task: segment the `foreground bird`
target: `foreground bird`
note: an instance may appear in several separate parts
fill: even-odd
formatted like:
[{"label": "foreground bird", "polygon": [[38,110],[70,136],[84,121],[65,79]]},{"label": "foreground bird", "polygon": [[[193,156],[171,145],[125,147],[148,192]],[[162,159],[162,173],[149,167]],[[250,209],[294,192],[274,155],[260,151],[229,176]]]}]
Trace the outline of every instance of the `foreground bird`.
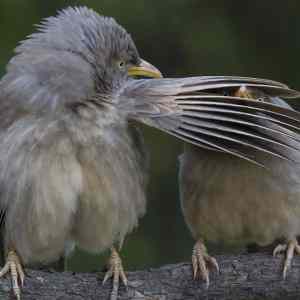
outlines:
[{"label": "foreground bird", "polygon": [[[300,248],[296,238],[300,233],[300,176],[299,153],[294,158],[294,162],[287,160],[278,159],[263,152],[258,153],[250,148],[246,150],[244,145],[240,145],[245,153],[254,155],[256,162],[262,162],[268,168],[261,168],[237,157],[209,149],[205,149],[186,144],[184,151],[180,158],[180,177],[181,205],[186,222],[196,241],[193,251],[192,260],[194,278],[199,274],[209,285],[209,267],[219,268],[216,260],[207,253],[204,241],[221,242],[233,245],[246,245],[252,243],[264,246],[271,243],[280,238],[284,238],[287,242],[276,247],[273,253],[285,252],[286,256],[283,270],[283,277],[285,278],[294,253],[300,254]],[[261,119],[257,118],[254,122],[250,115],[246,123],[242,122],[236,122],[236,128],[228,129],[227,125],[233,122],[230,111],[225,118],[217,115],[227,104],[220,100],[212,105],[207,105],[207,111],[211,118],[198,124],[202,128],[209,128],[217,134],[223,131],[235,133],[245,137],[244,126],[252,126],[252,134],[249,130],[246,134],[254,136],[259,132],[264,134],[265,138],[274,137],[280,144],[290,141],[291,145],[296,145],[295,141],[290,140],[290,130],[281,128],[280,124],[272,121],[262,110]],[[278,97],[279,95],[251,87],[241,86],[234,90],[218,89],[213,92],[221,94],[225,92],[235,98],[250,98],[267,103],[272,103],[292,110],[288,104]],[[289,156],[290,149],[281,149],[282,153]],[[269,145],[271,149],[278,149],[278,144],[273,143]],[[269,141],[261,139],[261,147]],[[282,135],[278,135],[278,131],[282,132]],[[229,144],[235,141],[228,140]]]},{"label": "foreground bird", "polygon": [[[23,265],[48,264],[69,253],[75,245],[84,250],[99,253],[111,247],[110,267],[103,282],[113,275],[112,300],[117,298],[119,276],[126,285],[126,279],[116,245],[120,248],[125,237],[137,224],[139,218],[144,214],[146,202],[145,191],[147,180],[147,152],[144,148],[142,139],[138,130],[129,124],[128,120],[136,120],[165,131],[195,145],[215,147],[221,150],[254,162],[255,160],[242,151],[238,152],[224,143],[229,136],[225,133],[217,136],[208,130],[200,130],[189,123],[206,118],[205,103],[214,103],[214,97],[207,96],[205,91],[226,86],[234,88],[243,84],[258,86],[263,90],[295,98],[298,93],[279,83],[267,80],[233,77],[201,77],[178,79],[134,80],[132,76],[162,77],[158,70],[141,59],[129,34],[111,18],[105,18],[86,7],[66,9],[41,23],[38,33],[33,34],[16,48],[16,55],[7,65],[7,72],[0,82],[0,207],[2,215],[2,231],[6,261],[0,275],[11,273],[14,294],[20,300],[20,286],[24,280]],[[237,113],[233,119],[240,123],[245,117],[241,110],[251,108],[249,114],[254,118],[259,117],[262,109],[285,128],[300,124],[299,113],[254,101],[244,101],[239,107],[233,105],[231,97],[224,96],[223,100],[229,103],[220,115],[233,110]],[[294,128],[290,134],[296,146],[292,147],[289,141],[275,149],[265,145],[256,149],[282,159],[293,159],[293,154],[299,151],[298,131]],[[281,147],[290,147],[289,153],[282,153]],[[192,99],[194,104],[190,108],[185,105]],[[269,143],[276,143],[276,139],[269,137]],[[204,111],[196,111],[202,104]],[[257,132],[257,139],[264,135]],[[255,147],[255,138],[250,144]],[[245,126],[245,131],[252,129]]]}]

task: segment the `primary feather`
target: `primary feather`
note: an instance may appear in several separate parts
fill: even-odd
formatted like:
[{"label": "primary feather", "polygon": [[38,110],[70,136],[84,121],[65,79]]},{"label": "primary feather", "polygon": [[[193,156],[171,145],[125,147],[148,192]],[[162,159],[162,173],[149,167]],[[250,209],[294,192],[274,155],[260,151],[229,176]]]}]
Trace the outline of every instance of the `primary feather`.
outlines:
[{"label": "primary feather", "polygon": [[[263,161],[256,155],[257,151],[285,159],[299,162],[299,142],[300,114],[288,107],[282,107],[277,104],[231,96],[230,93],[240,87],[250,86],[277,97],[281,96],[289,98],[299,97],[299,92],[289,89],[286,85],[273,81],[255,78],[216,76],[205,76],[177,79],[157,79],[149,81],[143,80],[128,83],[119,96],[131,100],[131,105],[126,106],[131,108],[130,116],[158,129],[165,131],[187,142],[206,148],[229,153],[258,164],[267,166],[267,160]],[[123,100],[120,105],[127,102]],[[258,120],[263,121],[261,125]],[[280,125],[275,128],[275,124]],[[226,91],[227,95],[222,93]]]}]

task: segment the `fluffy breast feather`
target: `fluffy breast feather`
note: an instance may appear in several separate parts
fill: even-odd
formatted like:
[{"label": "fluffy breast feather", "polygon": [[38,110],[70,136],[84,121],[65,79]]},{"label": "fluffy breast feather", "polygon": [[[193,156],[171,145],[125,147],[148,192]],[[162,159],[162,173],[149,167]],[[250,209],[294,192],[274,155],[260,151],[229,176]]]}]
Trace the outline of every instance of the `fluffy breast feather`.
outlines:
[{"label": "fluffy breast feather", "polygon": [[263,245],[272,242],[275,238],[286,237],[292,237],[300,233],[300,171],[289,163],[283,161],[279,162],[274,160],[274,171],[269,171],[228,155],[208,150],[197,149],[186,145],[186,150],[181,159],[180,181],[181,193],[181,202],[185,218],[195,238],[201,237],[213,241],[220,241],[245,244],[251,242],[255,242]]}]

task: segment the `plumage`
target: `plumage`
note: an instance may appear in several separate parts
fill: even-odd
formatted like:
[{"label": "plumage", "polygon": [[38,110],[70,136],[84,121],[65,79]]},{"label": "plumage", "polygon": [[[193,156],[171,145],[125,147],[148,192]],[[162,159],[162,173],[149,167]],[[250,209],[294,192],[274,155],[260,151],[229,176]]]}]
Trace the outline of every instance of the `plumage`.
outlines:
[{"label": "plumage", "polygon": [[[144,123],[196,145],[224,151],[262,165],[269,160],[258,160],[248,149],[293,161],[299,148],[299,114],[288,109],[269,104],[227,96],[219,97],[212,93],[217,89],[233,90],[242,85],[249,85],[275,95],[295,97],[300,94],[279,83],[269,80],[241,77],[210,76],[175,79],[135,80],[131,75],[147,75],[151,77],[161,77],[160,72],[156,68],[142,60],[129,34],[111,18],[101,16],[86,7],[66,9],[45,20],[38,26],[39,30],[31,35],[16,48],[15,55],[8,64],[6,73],[0,82],[0,210],[4,221],[2,228],[7,263],[0,272],[0,277],[8,272],[12,272],[14,294],[20,299],[19,278],[22,282],[24,277],[21,265],[47,264],[58,259],[75,245],[90,252],[99,253],[108,248],[112,249],[110,268],[104,280],[110,276],[114,277],[111,298],[116,300],[119,276],[126,285],[126,279],[119,256],[114,246],[122,243],[126,235],[133,230],[146,209],[147,153],[138,129],[129,124],[132,119]],[[252,124],[260,119],[267,120],[265,130]],[[216,117],[210,120],[209,128],[202,125],[207,119],[208,113]],[[237,131],[236,126],[244,125],[243,131]],[[219,130],[220,122],[228,122]],[[203,123],[189,124],[195,120]]]},{"label": "plumage", "polygon": [[[251,126],[256,131],[264,134],[267,139],[271,137],[277,140],[280,144],[266,140],[259,143],[255,143],[255,147],[267,144],[269,151],[275,149],[288,159],[279,159],[274,156],[262,151],[251,151],[251,155],[255,154],[255,161],[269,168],[262,168],[239,158],[223,153],[199,148],[186,144],[184,152],[180,157],[180,169],[179,178],[181,205],[185,220],[194,238],[197,242],[193,251],[193,260],[194,274],[197,274],[198,266],[202,257],[205,262],[202,266],[204,271],[204,277],[209,284],[207,264],[213,259],[207,253],[204,245],[205,241],[221,242],[233,245],[246,245],[252,243],[263,245],[269,244],[280,238],[284,238],[287,244],[280,248],[299,253],[296,238],[300,233],[300,204],[299,200],[300,192],[300,169],[298,147],[299,135],[298,131],[299,127],[295,112],[284,100],[269,95],[265,90],[261,90],[259,95],[263,96],[263,100],[277,105],[279,111],[270,113],[262,111],[263,118],[256,118],[255,123],[251,121]],[[285,114],[284,118],[289,124],[279,122],[272,119],[281,115],[281,107],[289,108],[291,114]],[[285,262],[283,274],[284,278],[291,263],[291,256]],[[254,99],[256,91],[247,86],[247,91]],[[211,107],[226,107],[227,103],[217,103]],[[213,129],[217,130],[213,118],[211,118],[209,124]],[[242,122],[236,125],[237,129],[250,125]],[[223,119],[227,124],[232,122],[231,120]],[[247,137],[245,132],[237,134]],[[224,131],[224,126],[217,131]],[[277,253],[279,248],[275,248],[274,253]],[[238,99],[238,101],[248,101],[245,99]],[[268,107],[269,103],[261,102]],[[295,130],[296,135],[290,131]],[[257,135],[252,140],[257,140]]]},{"label": "plumage", "polygon": [[[16,49],[16,56],[9,62],[6,73],[0,83],[0,207],[4,220],[2,229],[4,240],[4,248],[9,266],[12,249],[18,256],[23,265],[47,264],[60,258],[75,245],[90,252],[99,253],[123,242],[126,234],[133,230],[146,208],[145,192],[147,181],[147,152],[138,129],[129,124],[125,114],[115,108],[114,103],[119,87],[128,80],[127,69],[119,67],[118,60],[124,61],[130,65],[139,64],[139,56],[132,40],[125,30],[112,19],[100,16],[87,8],[69,8],[59,13],[57,17],[48,18],[40,28],[40,32],[32,35]],[[15,296],[20,297],[20,290],[14,286]],[[116,296],[112,292],[112,300]]]},{"label": "plumage", "polygon": [[[288,108],[260,101],[215,93],[216,83],[220,84],[219,93],[226,88],[227,92],[239,86],[254,85],[264,91],[264,84],[267,84],[267,88],[275,93],[279,87],[283,90],[279,94],[288,97],[299,97],[299,93],[282,84],[262,79],[252,78],[223,76],[219,77],[210,77],[205,76],[177,79],[164,79],[140,80],[128,83],[119,96],[122,110],[130,109],[129,116],[173,135],[187,142],[212,150],[226,152],[257,164],[269,167],[268,160],[261,159],[256,154],[256,150],[267,153],[272,156],[280,157],[287,160],[299,162],[299,142],[300,114]],[[262,119],[261,125],[256,121]],[[209,120],[211,126],[207,126]],[[277,129],[276,124],[280,125]],[[202,126],[198,125],[202,122]]]}]

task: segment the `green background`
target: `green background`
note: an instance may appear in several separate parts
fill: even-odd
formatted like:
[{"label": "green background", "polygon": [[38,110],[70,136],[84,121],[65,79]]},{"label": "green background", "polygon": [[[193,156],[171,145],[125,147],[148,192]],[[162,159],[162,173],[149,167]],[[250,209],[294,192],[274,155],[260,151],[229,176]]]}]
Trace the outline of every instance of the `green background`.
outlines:
[{"label": "green background", "polygon": [[[101,14],[115,17],[132,35],[142,57],[159,67],[165,76],[212,75],[238,75],[264,77],[284,82],[295,88],[300,89],[299,59],[300,47],[300,1],[270,1],[266,0],[238,1],[229,0],[225,1],[167,0],[136,1],[116,0],[74,1],[52,0],[0,0],[0,75],[4,74],[5,66],[18,42],[34,31],[34,24],[39,23],[42,18],[52,15],[59,9],[72,5],[85,5],[93,8]],[[181,151],[182,144],[171,137],[151,129],[143,128],[147,145],[151,152],[151,179],[147,215],[141,220],[138,229],[128,236],[123,247],[122,255],[126,269],[142,268],[181,261],[190,259],[193,241],[183,219],[180,209],[177,180],[178,164],[177,158]],[[91,256],[77,251],[68,261],[68,268],[75,270],[88,271],[101,269],[107,255]],[[229,251],[221,245],[209,245],[210,253]]]}]

